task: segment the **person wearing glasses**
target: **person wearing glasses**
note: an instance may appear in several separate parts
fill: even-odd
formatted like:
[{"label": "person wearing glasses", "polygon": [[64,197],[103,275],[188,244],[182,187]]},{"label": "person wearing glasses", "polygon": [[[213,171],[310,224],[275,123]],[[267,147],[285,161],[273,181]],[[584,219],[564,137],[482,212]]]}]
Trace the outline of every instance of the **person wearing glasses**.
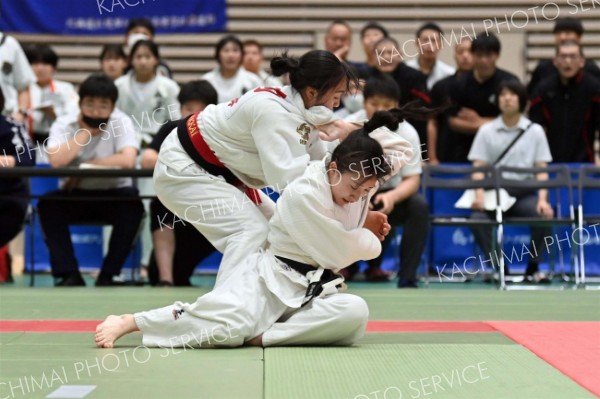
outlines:
[{"label": "person wearing glasses", "polygon": [[532,96],[530,106],[530,119],[544,127],[554,162],[561,163],[598,163],[594,148],[594,141],[600,125],[600,81],[594,77],[584,69],[585,59],[581,45],[575,41],[566,41],[559,44],[556,48],[556,53],[553,61],[558,71],[557,75],[548,77],[539,83]]}]

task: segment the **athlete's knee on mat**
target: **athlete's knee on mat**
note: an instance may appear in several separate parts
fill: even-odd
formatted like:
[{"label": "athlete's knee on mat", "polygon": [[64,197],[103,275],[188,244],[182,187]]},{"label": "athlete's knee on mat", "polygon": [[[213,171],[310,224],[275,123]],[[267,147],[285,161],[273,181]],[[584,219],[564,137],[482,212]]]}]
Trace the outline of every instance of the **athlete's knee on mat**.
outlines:
[{"label": "athlete's knee on mat", "polygon": [[349,327],[358,327],[366,324],[369,317],[369,311],[368,306],[364,299],[355,295],[341,294],[336,299],[338,311],[337,318],[345,325]]},{"label": "athlete's knee on mat", "polygon": [[369,317],[369,309],[367,304],[365,300],[359,297],[354,297],[349,307],[350,311],[348,316],[351,322],[357,326],[366,325]]}]

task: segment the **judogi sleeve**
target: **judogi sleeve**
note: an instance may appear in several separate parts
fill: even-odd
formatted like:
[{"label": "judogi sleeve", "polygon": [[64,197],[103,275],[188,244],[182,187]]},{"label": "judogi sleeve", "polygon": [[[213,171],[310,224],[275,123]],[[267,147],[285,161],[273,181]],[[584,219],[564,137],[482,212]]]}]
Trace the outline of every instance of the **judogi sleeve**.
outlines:
[{"label": "judogi sleeve", "polygon": [[[259,103],[254,106],[251,130],[262,165],[267,185],[278,188],[282,190],[292,181],[303,174],[310,160],[310,156],[305,151],[304,146],[298,142],[302,137],[297,133],[295,124],[292,120],[292,115],[274,100],[265,104],[265,102]],[[295,154],[292,148],[300,148]]]},{"label": "judogi sleeve", "polygon": [[381,251],[381,244],[377,237],[368,229],[360,227],[347,230],[340,221],[335,219],[333,211],[327,208],[314,185],[314,181],[302,179],[294,183],[294,187],[285,192],[278,203],[278,210],[281,214],[281,220],[291,239],[311,258],[321,267],[329,269],[337,269],[345,267],[359,260],[368,260],[378,257]]},{"label": "judogi sleeve", "polygon": [[15,49],[15,56],[13,68],[14,78],[14,86],[19,91],[26,89],[37,81],[37,79],[27,59],[25,54],[18,41],[12,37],[7,37],[7,42],[11,42],[11,44]]}]

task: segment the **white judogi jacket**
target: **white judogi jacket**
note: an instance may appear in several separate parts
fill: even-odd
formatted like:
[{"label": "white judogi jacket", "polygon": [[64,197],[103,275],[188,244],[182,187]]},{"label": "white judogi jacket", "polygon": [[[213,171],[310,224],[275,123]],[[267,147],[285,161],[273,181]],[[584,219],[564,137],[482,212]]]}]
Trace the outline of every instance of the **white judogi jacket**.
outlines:
[{"label": "white judogi jacket", "polygon": [[253,89],[264,85],[260,77],[248,71],[241,66],[233,77],[226,79],[221,75],[219,67],[218,67],[203,75],[201,79],[209,81],[218,93],[218,103],[228,102],[236,98],[240,97],[247,92]]},{"label": "white judogi jacket", "polygon": [[[334,121],[333,112],[324,106],[316,106],[306,110],[300,93],[290,86],[277,88],[259,88],[247,93],[236,101],[215,105],[209,105],[198,117],[198,123],[202,136],[215,155],[244,183],[252,188],[272,187],[274,191],[280,192],[295,178],[302,175],[310,160],[322,160],[326,153],[325,143],[319,139],[319,131],[313,126]],[[161,161],[169,165],[168,155],[161,152]]]},{"label": "white judogi jacket", "polygon": [[177,99],[179,92],[179,87],[176,82],[168,78],[158,74],[156,76],[156,92],[141,103],[132,92],[132,79],[135,79],[131,70],[129,73],[117,79],[115,83],[119,91],[119,95],[116,106],[131,118],[137,131],[140,142],[150,143],[155,135],[164,123],[172,120],[176,120],[180,118],[180,105]]},{"label": "white judogi jacket", "polygon": [[257,76],[261,79],[262,83],[263,86],[272,87],[278,87],[283,85],[283,84],[282,80],[278,77],[271,75],[264,70],[262,69],[258,72]]},{"label": "white judogi jacket", "polygon": [[282,303],[291,308],[299,308],[304,298],[308,281],[307,277],[297,272],[275,257],[278,256],[319,267],[334,270],[338,270],[360,260],[369,260],[377,257],[382,249],[381,243],[371,231],[362,227],[367,216],[370,197],[376,192],[377,186],[365,197],[359,201],[342,206],[336,205],[333,199],[324,161],[312,162],[303,175],[290,184],[277,202],[275,214],[270,220],[267,250],[249,257],[248,262],[257,262],[259,274],[265,285]]},{"label": "white judogi jacket", "polygon": [[369,195],[354,203],[340,206],[333,201],[331,188],[326,171],[325,162],[315,162],[309,166],[303,176],[294,181],[283,193],[277,204],[277,209],[270,221],[270,230],[268,238],[270,250],[273,254],[304,263],[329,269],[337,269],[345,267],[359,259],[367,260],[377,257],[381,251],[381,243],[371,231],[362,227],[367,216],[370,196],[376,191],[375,187]]},{"label": "white judogi jacket", "polygon": [[334,204],[323,160],[310,165],[305,174],[290,184],[277,204],[277,213],[271,221],[270,249],[250,249],[236,269],[211,291],[192,303],[177,302],[172,305],[146,312],[136,313],[133,318],[143,334],[143,345],[148,346],[175,347],[187,346],[192,347],[238,346],[262,333],[264,346],[285,345],[350,345],[363,336],[368,320],[368,307],[362,298],[348,294],[337,294],[335,287],[319,294],[327,300],[314,299],[308,306],[301,309],[310,280],[274,256],[277,255],[323,267],[337,268],[360,259],[371,259],[380,253],[381,245],[373,233],[361,227],[366,216],[368,199],[341,207]]},{"label": "white judogi jacket", "polygon": [[12,37],[0,32],[0,87],[5,97],[4,109],[0,110],[3,114],[8,115],[18,110],[18,92],[25,89],[36,82],[37,79],[27,59],[25,54],[18,41]]}]

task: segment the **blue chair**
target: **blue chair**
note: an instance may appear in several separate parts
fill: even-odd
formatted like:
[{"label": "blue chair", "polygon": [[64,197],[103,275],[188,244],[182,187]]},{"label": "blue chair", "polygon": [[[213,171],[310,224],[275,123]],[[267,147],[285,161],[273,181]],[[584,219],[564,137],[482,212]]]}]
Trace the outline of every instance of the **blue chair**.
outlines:
[{"label": "blue chair", "polygon": [[[471,219],[471,210],[460,209],[454,208],[454,202],[448,201],[449,197],[458,199],[463,192],[468,189],[494,189],[496,172],[493,166],[474,167],[470,165],[426,165],[423,169],[421,184],[423,194],[430,205],[431,213],[430,217],[431,229],[429,252],[426,261],[425,281],[427,286],[429,281],[429,273],[433,258],[433,250],[435,246],[435,227],[482,226],[490,226],[492,230],[492,241],[496,247],[499,243],[496,234],[499,224],[496,220]],[[452,278],[447,281],[463,282],[469,278],[465,276],[455,279],[453,273]],[[472,173],[483,173],[483,180],[473,180]]]},{"label": "blue chair", "polygon": [[[594,166],[583,166],[579,169],[578,188],[577,223],[577,242],[579,258],[580,274],[578,282],[578,286],[585,286],[586,282],[600,282],[600,278],[589,278],[586,274],[585,254],[584,247],[590,238],[589,231],[584,227],[593,225],[600,224],[600,211],[597,206],[593,211],[590,203],[584,200],[588,191],[593,191],[600,190],[600,167]],[[587,240],[584,233],[588,233]]]}]

